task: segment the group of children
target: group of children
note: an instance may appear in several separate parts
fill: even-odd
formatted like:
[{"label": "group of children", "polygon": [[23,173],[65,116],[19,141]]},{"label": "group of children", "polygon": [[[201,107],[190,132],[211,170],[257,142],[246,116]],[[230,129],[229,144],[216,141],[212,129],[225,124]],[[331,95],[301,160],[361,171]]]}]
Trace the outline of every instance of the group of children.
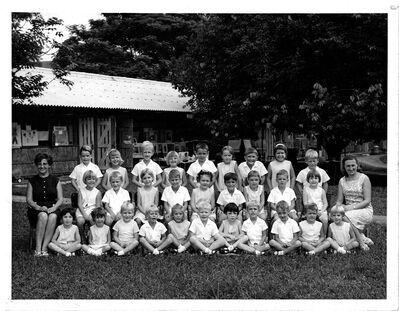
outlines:
[{"label": "group of children", "polygon": [[[305,155],[308,166],[296,178],[291,162],[286,159],[287,150],[284,144],[276,144],[274,152],[275,158],[267,168],[259,161],[256,149],[248,148],[245,153],[245,161],[239,165],[233,159],[233,149],[226,145],[222,150],[222,162],[216,166],[208,158],[209,152],[207,144],[201,143],[196,146],[196,161],[191,164],[187,173],[179,165],[179,155],[174,151],[169,152],[165,158],[169,167],[163,169],[151,159],[155,149],[151,142],[143,142],[143,160],[134,166],[132,182],[137,186],[137,199],[132,199],[126,188],[129,183],[127,171],[121,165],[123,161],[119,152],[113,148],[109,153],[109,167],[103,176],[97,165],[91,162],[91,147],[83,146],[80,151],[81,163],[75,167],[71,174],[72,184],[78,192],[78,209],[67,208],[61,211],[61,225],[57,227],[49,248],[61,254],[70,256],[80,249],[89,254],[99,256],[110,251],[119,256],[127,254],[141,244],[146,253],[157,255],[168,249],[181,254],[191,247],[203,254],[245,252],[261,255],[270,250],[276,255],[283,255],[294,251],[301,247],[311,256],[332,247],[336,252],[344,254],[359,245],[349,223],[343,221],[344,211],[340,206],[333,207],[328,217],[326,192],[329,178],[326,172],[318,166],[318,152],[309,149]],[[295,181],[299,193],[303,200],[304,211],[296,209]],[[103,196],[96,187],[101,183],[106,191]],[[270,191],[266,201],[265,194],[265,184]],[[90,227],[86,236],[84,225],[88,223]],[[192,190],[191,195],[186,187],[188,183]],[[271,227],[270,241],[267,222]],[[76,217],[76,225],[72,224]]]}]

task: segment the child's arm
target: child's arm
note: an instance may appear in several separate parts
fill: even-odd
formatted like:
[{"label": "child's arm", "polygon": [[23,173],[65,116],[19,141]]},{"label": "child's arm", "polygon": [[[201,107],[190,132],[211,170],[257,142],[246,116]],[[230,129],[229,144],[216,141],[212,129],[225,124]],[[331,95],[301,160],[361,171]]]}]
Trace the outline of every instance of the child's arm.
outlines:
[{"label": "child's arm", "polygon": [[260,205],[259,209],[260,211],[263,207],[264,209],[265,203],[265,196],[264,191],[262,191],[260,197]]},{"label": "child's arm", "polygon": [[75,237],[74,235],[75,239],[76,244],[77,243],[81,243],[81,238],[78,228],[75,232]]},{"label": "child's arm", "polygon": [[75,178],[71,178],[71,182],[72,186],[76,189],[75,190],[79,192],[79,187],[77,183],[77,179]]},{"label": "child's arm", "polygon": [[198,187],[197,186],[193,176],[189,175],[189,183],[194,189]]},{"label": "child's arm", "polygon": [[52,242],[56,244],[57,244],[57,240],[60,234],[59,228],[57,227],[52,238],[51,242]]},{"label": "child's arm", "polygon": [[89,216],[85,211],[82,204],[83,204],[83,198],[81,193],[79,190],[78,195],[78,208],[82,215],[85,220],[88,221],[90,220],[90,217]]},{"label": "child's arm", "polygon": [[262,235],[261,239],[259,243],[259,245],[263,245],[263,244],[268,242],[267,237],[267,232],[268,230],[266,229],[262,231]]},{"label": "child's arm", "polygon": [[290,207],[290,211],[295,210],[295,198],[291,200]]},{"label": "child's arm", "polygon": [[166,201],[162,201],[164,202],[164,209],[167,215],[171,214],[171,208],[170,204]]},{"label": "child's arm", "polygon": [[145,185],[139,181],[139,176],[137,175],[133,175],[132,181],[133,183],[134,184],[138,187],[142,187]]},{"label": "child's arm", "polygon": [[290,188],[294,190],[296,177],[294,169],[291,163],[290,170]]},{"label": "child's arm", "polygon": [[284,246],[286,246],[286,243],[283,243],[280,239],[278,234],[273,234],[273,239],[281,245]]},{"label": "child's arm", "polygon": [[183,202],[183,212],[187,211],[188,203],[190,201],[187,201]]},{"label": "child's arm", "polygon": [[234,167],[234,171],[237,175],[238,179],[237,177],[237,187],[239,190],[243,189],[244,186],[243,186],[241,174],[238,168],[237,163],[236,163]]},{"label": "child's arm", "polygon": [[157,191],[155,192],[154,201],[154,205],[157,206],[159,205],[159,191]]},{"label": "child's arm", "polygon": [[321,226],[320,231],[318,242],[318,244],[319,244],[325,240],[325,238],[326,238],[324,233],[323,226]]},{"label": "child's arm", "polygon": [[102,182],[101,184],[104,189],[107,190],[111,189],[111,187],[109,183],[108,182],[108,174],[106,171],[103,176]]},{"label": "child's arm", "polygon": [[102,197],[102,195],[100,191],[99,191],[96,197],[96,207],[101,207],[102,205],[102,201],[101,203]]},{"label": "child's arm", "polygon": [[212,212],[215,211],[215,193],[213,192],[210,199],[211,209]]},{"label": "child's arm", "polygon": [[322,185],[322,187],[327,194],[328,188],[328,182],[323,182]]},{"label": "child's arm", "polygon": [[209,187],[213,187],[211,186],[215,184],[217,179],[216,180],[217,176],[217,171],[212,174],[212,177],[213,175],[212,180],[209,186]]},{"label": "child's arm", "polygon": [[106,244],[110,244],[111,240],[111,235],[110,231],[112,230],[108,230],[107,237],[107,239]]},{"label": "child's arm", "polygon": [[263,185],[265,184],[265,180],[266,180],[269,174],[267,172],[265,175],[261,176],[261,180],[260,184]]},{"label": "child's arm", "polygon": [[295,243],[298,239],[298,233],[296,232],[297,233],[293,233],[293,239],[291,240],[290,245],[294,245]]},{"label": "child's arm", "polygon": [[267,185],[270,190],[273,189],[272,184],[272,169],[270,163],[267,168],[268,174],[266,176],[266,181]]},{"label": "child's arm", "polygon": [[160,173],[156,175],[156,182],[152,185],[155,187],[156,187],[162,183],[162,178],[161,173]]},{"label": "child's arm", "polygon": [[142,199],[141,192],[139,191],[137,191],[137,207],[141,213],[145,214],[144,208],[142,206]]},{"label": "child's arm", "polygon": [[326,193],[323,188],[322,194],[323,210],[327,210],[328,204]]},{"label": "child's arm", "polygon": [[333,238],[332,233],[330,227],[331,226],[328,226],[327,235],[327,237],[332,238]]},{"label": "child's arm", "polygon": [[103,178],[102,177],[98,177],[94,185],[95,188],[99,187],[97,186],[101,184]]},{"label": "child's arm", "polygon": [[187,183],[187,179],[185,170],[183,170],[182,177],[182,186],[186,187]]},{"label": "child's arm", "polygon": [[88,240],[89,244],[93,244],[93,238],[91,230],[89,230],[89,239]]},{"label": "child's arm", "polygon": [[353,242],[357,240],[353,229],[351,225],[350,227],[349,233],[350,235],[350,240],[344,245],[347,246],[345,245],[349,245]]},{"label": "child's arm", "polygon": [[161,185],[164,190],[167,186],[166,181],[166,174],[164,171],[162,174],[162,180]]},{"label": "child's arm", "polygon": [[121,240],[119,238],[119,231],[114,230],[112,236],[113,240],[119,245],[121,246],[122,244]]},{"label": "child's arm", "polygon": [[195,205],[196,199],[196,191],[193,191],[191,197],[190,203],[191,213],[196,212],[194,213],[198,213],[198,211]]},{"label": "child's arm", "polygon": [[116,217],[116,216],[112,209],[111,210],[110,206],[108,202],[105,202],[105,208],[106,210],[111,216],[115,221]]},{"label": "child's arm", "polygon": [[309,200],[309,196],[307,192],[308,191],[303,191],[302,196],[302,201],[304,206],[309,204],[310,203]]},{"label": "child's arm", "polygon": [[304,193],[303,192],[303,184],[297,181],[296,182],[296,186],[300,194]]},{"label": "child's arm", "polygon": [[245,187],[244,187],[242,192],[247,203],[249,202],[249,196]]},{"label": "child's arm", "polygon": [[215,184],[214,182],[217,191],[220,192],[221,190],[219,186],[218,177],[219,179],[219,167],[214,176]]}]

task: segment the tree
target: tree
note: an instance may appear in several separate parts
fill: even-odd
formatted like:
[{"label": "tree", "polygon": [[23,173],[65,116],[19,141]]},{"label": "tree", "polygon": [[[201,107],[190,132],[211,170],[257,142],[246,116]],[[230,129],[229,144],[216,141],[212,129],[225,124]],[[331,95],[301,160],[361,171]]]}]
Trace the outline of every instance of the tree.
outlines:
[{"label": "tree", "polygon": [[[386,14],[329,14],[300,14],[294,15],[210,15],[190,41],[186,52],[177,60],[172,77],[173,84],[184,94],[191,97],[189,104],[201,122],[211,129],[215,136],[246,136],[255,135],[255,125],[264,122],[270,122],[279,130],[286,130],[299,133],[311,131],[318,136],[319,140],[332,156],[338,155],[350,139],[367,139],[375,137],[372,123],[358,121],[362,131],[354,131],[350,134],[340,130],[341,126],[348,129],[352,123],[349,111],[363,109],[362,119],[368,112],[373,111],[380,119],[381,128],[378,132],[379,137],[385,137],[386,119],[385,91],[386,87],[386,78],[387,18]],[[328,96],[328,101],[331,105],[331,110],[325,110],[314,101],[315,94],[311,92],[314,85],[321,85],[329,90],[322,96]],[[347,109],[335,109],[334,105],[340,103],[357,108]],[[331,126],[330,132],[322,131],[320,127],[323,122]],[[318,114],[319,123],[315,122],[314,114]],[[329,124],[328,119],[333,117],[335,122]],[[359,97],[364,101],[351,100]],[[357,118],[361,118],[359,114],[353,114]]]},{"label": "tree", "polygon": [[[55,32],[55,37],[60,37],[63,35],[56,30],[56,26],[62,24],[62,20],[55,18],[50,18],[46,21],[39,13],[12,13],[12,96],[15,101],[20,102],[25,100],[32,101],[31,98],[41,95],[49,83],[42,80],[42,75],[36,74],[23,75],[20,71],[23,69],[33,68],[39,61],[42,56],[52,49],[58,46],[58,42],[50,37],[50,32]],[[68,72],[59,68],[55,67],[53,71],[56,77],[60,82],[70,86],[72,83],[65,78]]]},{"label": "tree", "polygon": [[172,59],[180,56],[186,47],[193,30],[201,20],[201,16],[192,14],[154,14],[104,13],[105,20],[90,20],[90,26],[88,30],[84,26],[74,25],[69,27],[71,37],[64,41],[54,60],[62,68],[67,68],[71,70],[103,74],[165,81],[169,81]]}]

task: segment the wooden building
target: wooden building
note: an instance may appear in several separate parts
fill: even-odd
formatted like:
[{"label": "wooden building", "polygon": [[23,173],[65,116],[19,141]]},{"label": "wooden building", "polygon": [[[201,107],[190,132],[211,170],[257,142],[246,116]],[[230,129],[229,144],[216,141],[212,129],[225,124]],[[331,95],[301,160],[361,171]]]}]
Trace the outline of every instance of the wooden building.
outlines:
[{"label": "wooden building", "polygon": [[77,72],[73,72],[66,78],[74,83],[71,89],[55,80],[51,70],[46,68],[35,68],[29,72],[42,75],[44,80],[51,82],[41,97],[33,98],[34,104],[28,102],[21,104],[13,102],[12,111],[13,137],[12,146],[13,176],[31,176],[37,172],[32,164],[35,155],[39,152],[47,152],[54,157],[53,173],[58,174],[68,174],[79,161],[78,150],[81,145],[88,144],[94,148],[94,160],[102,169],[106,168],[107,153],[112,147],[120,150],[125,161],[124,167],[133,167],[134,158],[138,157],[140,142],[147,140],[154,142],[156,149],[156,157],[162,157],[168,150],[187,151],[187,141],[201,138],[193,125],[191,112],[185,105],[188,99],[183,97],[170,83]]}]

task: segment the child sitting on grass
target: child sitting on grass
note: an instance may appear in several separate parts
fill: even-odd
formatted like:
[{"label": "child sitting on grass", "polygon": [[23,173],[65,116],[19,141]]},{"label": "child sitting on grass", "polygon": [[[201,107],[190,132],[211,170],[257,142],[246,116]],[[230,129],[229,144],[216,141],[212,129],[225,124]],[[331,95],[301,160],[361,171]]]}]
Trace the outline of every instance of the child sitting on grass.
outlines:
[{"label": "child sitting on grass", "polygon": [[200,184],[199,188],[194,188],[191,195],[190,207],[192,212],[191,219],[192,220],[199,217],[198,214],[198,204],[202,201],[208,202],[211,206],[211,212],[210,219],[215,222],[216,218],[215,209],[215,202],[214,187],[210,187],[212,180],[213,176],[211,172],[201,170],[197,176],[197,180]]},{"label": "child sitting on grass", "polygon": [[190,241],[193,247],[201,252],[209,255],[214,254],[216,250],[225,245],[226,245],[226,240],[220,235],[215,223],[209,219],[211,211],[211,207],[209,203],[205,202],[201,202],[199,206],[199,218],[194,219],[191,224],[189,229],[190,233]]},{"label": "child sitting on grass", "polygon": [[[190,196],[188,191],[186,187],[181,186],[181,179],[179,171],[175,169],[172,169],[169,174],[169,181],[171,185],[165,188],[162,194],[161,200],[164,202],[164,218],[167,223],[171,220],[171,207],[177,204],[183,206],[184,212],[187,215],[187,209],[188,203],[190,200]],[[187,216],[185,216],[186,220]]]},{"label": "child sitting on grass", "polygon": [[284,255],[293,251],[300,247],[301,243],[298,239],[298,234],[300,230],[296,221],[288,217],[289,209],[290,208],[286,201],[279,201],[276,206],[277,213],[279,218],[275,221],[272,227],[271,233],[273,234],[273,239],[269,241],[270,246],[278,250],[273,253],[276,255]]},{"label": "child sitting on grass", "polygon": [[252,202],[248,202],[247,207],[248,219],[244,221],[242,226],[242,230],[245,234],[244,238],[239,241],[238,248],[239,248],[249,253],[253,253],[258,256],[261,255],[271,247],[267,243],[267,231],[268,227],[265,221],[259,217],[259,204]]},{"label": "child sitting on grass", "polygon": [[49,244],[48,247],[52,250],[67,257],[75,255],[75,251],[79,250],[81,247],[81,240],[79,232],[78,227],[72,223],[74,219],[75,214],[72,208],[64,208],[60,213],[61,220],[62,224],[57,227],[53,236],[52,240]]},{"label": "child sitting on grass", "polygon": [[94,225],[90,227],[89,236],[89,245],[82,245],[82,249],[88,254],[96,256],[100,256],[111,249],[110,245],[111,239],[110,230],[109,226],[105,225],[106,211],[101,207],[95,209],[91,212],[91,216],[94,221]]},{"label": "child sitting on grass", "polygon": [[342,221],[345,214],[345,209],[341,206],[334,206],[330,212],[331,218],[334,222],[329,225],[328,236],[327,240],[335,251],[342,254],[350,253],[351,250],[358,247],[360,245],[357,241],[353,230],[350,223]]},{"label": "child sitting on grass", "polygon": [[159,200],[159,193],[158,188],[153,186],[154,176],[153,172],[147,168],[140,172],[140,177],[144,185],[143,187],[137,187],[137,209],[136,213],[133,218],[140,228],[145,221],[146,210],[152,205],[158,206]]},{"label": "child sitting on grass", "polygon": [[226,214],[224,212],[224,207],[229,203],[234,203],[238,206],[240,213],[239,211],[238,219],[242,222],[242,204],[245,203],[245,198],[243,194],[236,188],[238,179],[237,173],[225,173],[224,177],[226,189],[221,192],[217,200],[217,204],[221,207],[218,212],[219,214],[219,222],[227,218]]},{"label": "child sitting on grass", "polygon": [[157,221],[159,216],[159,212],[158,207],[152,205],[147,209],[146,214],[147,222],[142,225],[139,232],[139,240],[142,245],[147,252],[154,255],[158,255],[163,253],[163,249],[167,247],[171,243],[167,239],[166,234],[167,230],[165,226],[161,223]]},{"label": "child sitting on grass", "polygon": [[115,255],[122,256],[127,254],[139,245],[138,238],[139,229],[137,223],[133,219],[134,212],[134,208],[133,204],[128,202],[123,202],[121,209],[121,213],[122,219],[118,220],[113,227],[113,240],[115,241],[110,243],[111,248],[115,250]]},{"label": "child sitting on grass", "polygon": [[219,230],[220,235],[226,240],[226,247],[221,249],[220,252],[223,253],[234,252],[236,249],[243,235],[241,227],[241,222],[237,219],[239,212],[238,206],[234,203],[228,203],[224,208],[224,212],[227,218],[226,220],[223,220]]},{"label": "child sitting on grass", "polygon": [[121,219],[120,210],[123,203],[127,201],[130,202],[130,197],[129,192],[121,187],[123,181],[123,177],[121,173],[117,171],[111,172],[110,178],[111,186],[112,188],[106,191],[102,200],[103,203],[105,203],[105,208],[107,212],[106,219],[106,223],[109,227],[114,221]]},{"label": "child sitting on grass", "polygon": [[299,224],[300,229],[299,240],[302,244],[302,247],[306,250],[308,255],[314,255],[323,251],[330,247],[330,243],[326,239],[322,223],[316,220],[318,209],[317,205],[313,203],[305,206],[306,207],[305,214],[306,220],[301,221]]},{"label": "child sitting on grass", "polygon": [[172,214],[172,220],[168,224],[169,230],[168,241],[172,244],[177,248],[177,253],[181,253],[185,251],[189,248],[191,244],[189,238],[189,232],[190,222],[184,218],[184,210],[183,206],[177,204],[172,207],[171,216]]}]

